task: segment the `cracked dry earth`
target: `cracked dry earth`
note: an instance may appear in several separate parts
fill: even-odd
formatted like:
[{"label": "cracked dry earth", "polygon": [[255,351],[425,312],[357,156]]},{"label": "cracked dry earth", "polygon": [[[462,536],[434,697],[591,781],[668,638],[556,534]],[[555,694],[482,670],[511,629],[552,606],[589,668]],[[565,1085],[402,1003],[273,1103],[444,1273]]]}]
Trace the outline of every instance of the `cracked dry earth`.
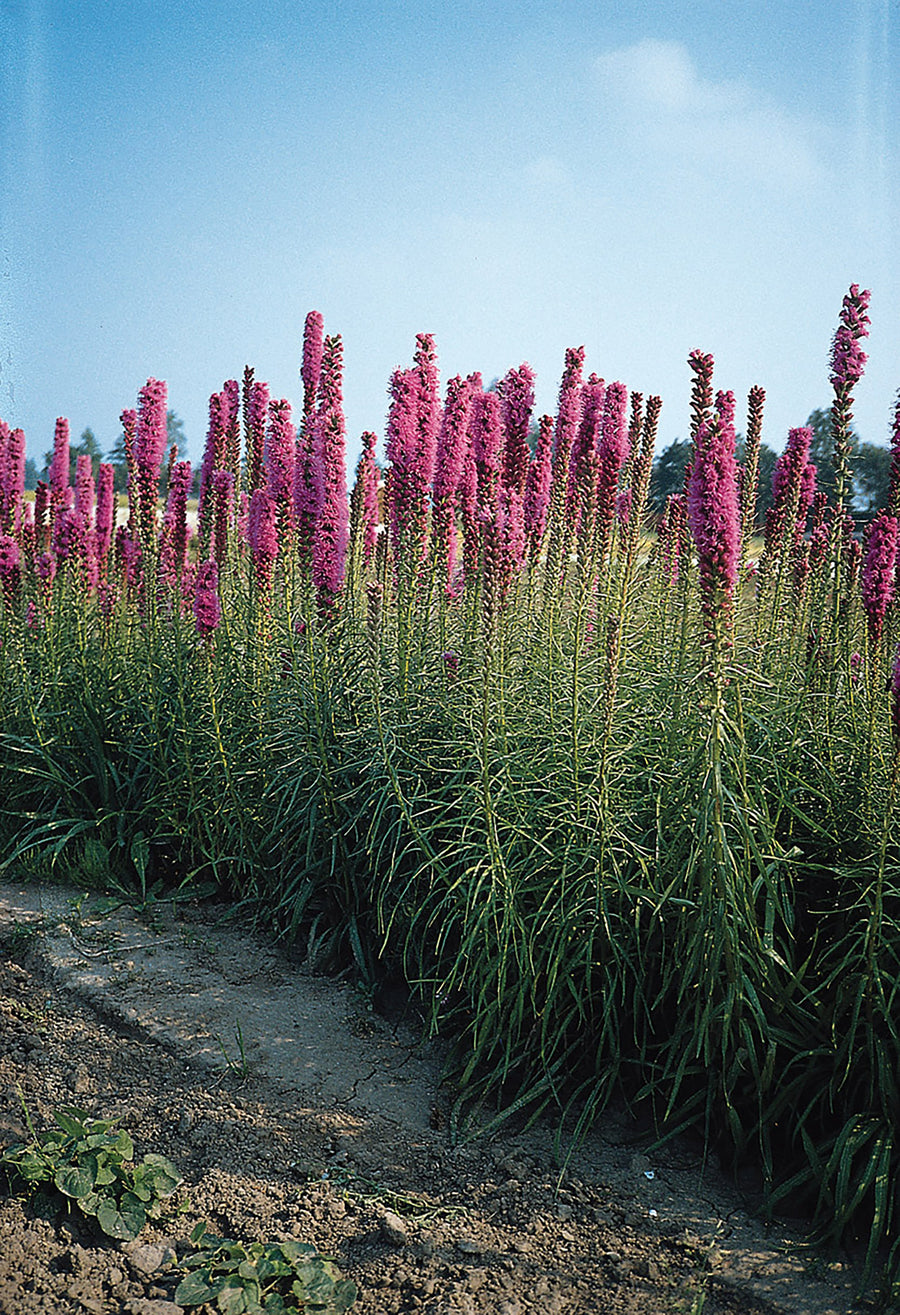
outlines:
[{"label": "cracked dry earth", "polygon": [[70,889],[0,885],[0,1148],[26,1137],[20,1090],[37,1130],[50,1125],[53,1108],[75,1104],[95,1117],[116,1116],[134,1139],[136,1158],[151,1150],[169,1156],[185,1178],[172,1207],[128,1245],[108,1241],[75,1215],[37,1218],[20,1199],[0,1194],[0,1314],[178,1315],[175,1260],[190,1251],[189,1234],[201,1218],[217,1233],[248,1241],[296,1239],[316,1244],[359,1288],[356,1315],[577,1315],[584,1311],[620,1315],[846,1315],[855,1308],[853,1268],[803,1251],[799,1234],[764,1229],[749,1213],[729,1181],[682,1144],[649,1153],[624,1118],[608,1116],[560,1173],[553,1159],[552,1126],[450,1144],[438,1051],[422,1042],[411,1020],[379,1014],[350,985],[317,976],[253,933],[219,921],[220,908],[159,905],[142,915]]}]

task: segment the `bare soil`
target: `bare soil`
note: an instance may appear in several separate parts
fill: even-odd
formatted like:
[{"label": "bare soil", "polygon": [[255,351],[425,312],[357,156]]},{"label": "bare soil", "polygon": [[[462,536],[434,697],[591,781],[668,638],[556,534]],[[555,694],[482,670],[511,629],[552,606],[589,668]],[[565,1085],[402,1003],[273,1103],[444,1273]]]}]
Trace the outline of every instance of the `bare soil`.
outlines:
[{"label": "bare soil", "polygon": [[133,1137],[137,1159],[150,1150],[169,1156],[186,1180],[168,1211],[130,1244],[112,1243],[75,1214],[37,1218],[23,1200],[0,1193],[0,1315],[81,1314],[175,1315],[176,1259],[190,1251],[190,1231],[204,1218],[215,1233],[250,1241],[297,1239],[315,1244],[358,1286],[357,1315],[500,1315],[604,1313],[611,1315],[847,1315],[854,1308],[855,1274],[848,1258],[826,1258],[804,1248],[800,1232],[762,1227],[726,1177],[684,1143],[649,1151],[625,1115],[609,1115],[561,1171],[554,1157],[553,1124],[450,1144],[449,1095],[441,1085],[442,1054],[398,1001],[370,999],[349,983],[322,977],[254,933],[221,921],[222,907],[156,904],[140,912],[60,887],[21,887],[0,884],[0,1148],[27,1137],[20,1092],[36,1129],[50,1126],[53,1108],[75,1104],[95,1117],[116,1116]]}]

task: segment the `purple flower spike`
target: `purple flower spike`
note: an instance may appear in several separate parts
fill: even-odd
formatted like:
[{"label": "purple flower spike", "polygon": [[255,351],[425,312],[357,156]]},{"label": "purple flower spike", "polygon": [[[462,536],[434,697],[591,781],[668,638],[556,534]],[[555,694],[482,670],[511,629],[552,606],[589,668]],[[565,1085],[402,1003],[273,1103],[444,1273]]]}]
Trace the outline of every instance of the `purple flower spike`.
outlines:
[{"label": "purple flower spike", "polygon": [[534,404],[534,387],[535,375],[530,365],[524,363],[517,369],[510,370],[500,385],[501,410],[504,441],[503,464],[503,484],[509,489],[524,495],[530,455],[528,440],[531,417]]},{"label": "purple flower spike", "polygon": [[691,392],[691,438],[695,444],[701,425],[711,421],[713,397],[712,384],[714,360],[711,354],[706,354],[696,349],[689,354],[688,362],[694,377]]},{"label": "purple flower spike", "polygon": [[302,363],[300,372],[304,388],[304,403],[303,410],[304,420],[312,416],[315,409],[323,357],[323,317],[319,311],[310,311],[306,318],[304,330]]},{"label": "purple flower spike", "polygon": [[627,426],[628,390],[622,382],[612,382],[606,389],[598,451],[597,502],[597,537],[601,555],[606,553],[615,514],[619,474],[629,454],[630,447]]},{"label": "purple flower spike", "polygon": [[373,559],[377,542],[380,511],[378,491],[379,475],[374,453],[377,437],[372,431],[365,431],[361,436],[362,450],[357,469],[356,481],[358,488],[360,527],[364,563],[367,567]]},{"label": "purple flower spike", "polygon": [[503,440],[500,409],[500,399],[496,393],[481,392],[472,399],[469,426],[473,454],[475,459],[477,475],[477,497],[479,509],[484,516],[492,517],[499,506],[499,498]]},{"label": "purple flower spike", "polygon": [[92,458],[86,454],[79,454],[76,459],[75,511],[86,530],[92,528],[94,512],[95,492],[95,485],[92,469]]},{"label": "purple flower spike", "polygon": [[221,606],[218,594],[218,569],[214,560],[206,560],[201,563],[197,572],[193,608],[197,633],[203,639],[208,639],[218,626],[221,619]]},{"label": "purple flower spike", "polygon": [[861,291],[858,284],[853,284],[844,298],[838,328],[833,339],[830,357],[831,374],[830,380],[836,393],[853,388],[861,379],[867,359],[860,345],[860,340],[867,336],[870,322],[867,312],[871,296],[868,290]]},{"label": "purple flower spike", "polygon": [[53,457],[50,464],[48,477],[51,494],[51,516],[55,518],[56,511],[66,505],[66,492],[69,486],[69,469],[70,465],[69,448],[69,420],[60,416],[56,421],[54,437]]},{"label": "purple flower spike", "polygon": [[325,339],[319,390],[320,401],[315,424],[316,455],[321,473],[322,498],[312,551],[312,578],[316,589],[318,613],[325,619],[334,618],[344,584],[349,533],[349,512],[347,495],[345,426],[342,397],[342,340],[338,334]]},{"label": "purple flower spike", "polygon": [[880,641],[887,612],[894,595],[894,576],[900,529],[900,521],[886,513],[882,513],[873,524],[869,533],[867,549],[860,582],[861,595],[866,614],[869,637],[874,648]]},{"label": "purple flower spike", "polygon": [[21,578],[20,550],[16,538],[9,534],[0,534],[0,583],[5,605],[12,610],[17,600]]},{"label": "purple flower spike", "polygon": [[471,401],[470,384],[458,375],[448,381],[441,426],[438,440],[433,488],[432,523],[432,545],[436,560],[442,564],[442,582],[446,587],[453,577],[456,553],[456,539],[455,520],[464,465],[470,442],[468,429]]},{"label": "purple flower spike", "polygon": [[710,632],[715,632],[721,620],[729,621],[740,556],[741,533],[737,470],[734,454],[735,436],[732,422],[733,410],[725,402],[710,423],[702,422],[698,431],[688,488],[688,523],[698,552],[701,605]]},{"label": "purple flower spike", "polygon": [[116,508],[116,499],[114,489],[115,470],[111,464],[100,463],[96,510],[96,542],[98,559],[101,563],[108,554],[115,526]]},{"label": "purple flower spike", "polygon": [[570,534],[577,531],[579,535],[579,556],[589,547],[593,533],[596,508],[598,465],[598,452],[603,414],[603,405],[606,389],[604,381],[593,376],[583,387],[581,420],[571,453],[566,509],[566,517]]},{"label": "purple flower spike", "polygon": [[212,483],[213,525],[213,553],[217,566],[221,571],[226,558],[229,529],[234,519],[234,478],[231,470],[222,469],[213,472]]},{"label": "purple flower spike", "polygon": [[149,539],[155,528],[157,493],[167,438],[166,409],[167,405],[167,390],[165,382],[150,378],[140,391],[134,449],[134,455],[138,484],[137,493],[141,533]]},{"label": "purple flower spike", "polygon": [[523,513],[529,557],[533,559],[537,556],[544,535],[549,505],[551,477],[551,467],[554,432],[554,422],[552,416],[544,415],[540,418],[538,443],[527,473]]},{"label": "purple flower spike", "polygon": [[250,379],[245,394],[245,403],[248,456],[248,481],[250,494],[262,484],[263,476],[265,437],[269,403],[269,388],[265,382]]},{"label": "purple flower spike", "polygon": [[296,442],[290,403],[285,399],[269,401],[269,421],[264,454],[269,494],[287,509],[292,495],[296,455],[295,446]]},{"label": "purple flower spike", "polygon": [[871,294],[854,283],[844,298],[838,328],[833,339],[830,357],[830,379],[835,393],[831,411],[833,442],[833,461],[836,474],[836,495],[839,506],[843,506],[850,484],[850,457],[852,449],[852,433],[851,426],[854,388],[861,378],[867,358],[859,343],[868,335],[869,318],[867,312]]},{"label": "purple flower spike", "polygon": [[10,431],[6,424],[0,420],[0,528],[15,532],[21,525],[25,477],[26,447],[24,433],[19,427]]},{"label": "purple flower spike", "polygon": [[248,520],[248,537],[257,583],[260,588],[267,589],[271,584],[273,568],[278,552],[277,505],[273,498],[263,489],[255,489],[251,497]]}]

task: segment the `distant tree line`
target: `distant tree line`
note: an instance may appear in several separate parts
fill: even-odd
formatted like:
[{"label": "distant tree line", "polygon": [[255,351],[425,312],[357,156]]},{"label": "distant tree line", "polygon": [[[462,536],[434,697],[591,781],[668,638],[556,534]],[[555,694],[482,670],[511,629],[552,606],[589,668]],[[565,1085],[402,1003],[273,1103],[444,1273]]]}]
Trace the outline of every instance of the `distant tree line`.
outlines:
[{"label": "distant tree line", "polygon": [[[866,442],[857,442],[851,462],[852,476],[851,510],[857,519],[865,521],[888,502],[891,451],[888,447]],[[653,465],[649,497],[651,509],[661,513],[669,496],[682,491],[686,469],[691,453],[691,442],[677,439],[659,453]],[[826,491],[830,503],[834,502],[835,476],[832,461],[831,410],[815,409],[805,422],[812,431],[810,459],[817,468],[817,489]],[[767,512],[772,505],[772,475],[778,454],[764,442],[759,453],[759,486],[757,506],[757,524],[762,527]],[[743,460],[743,436],[738,435],[737,457]]]}]

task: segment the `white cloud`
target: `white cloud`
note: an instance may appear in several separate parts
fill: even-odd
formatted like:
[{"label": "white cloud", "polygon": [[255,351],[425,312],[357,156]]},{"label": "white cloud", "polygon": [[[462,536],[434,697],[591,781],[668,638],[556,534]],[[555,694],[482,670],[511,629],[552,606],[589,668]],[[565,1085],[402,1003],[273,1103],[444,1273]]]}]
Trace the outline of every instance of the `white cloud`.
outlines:
[{"label": "white cloud", "polygon": [[682,42],[646,39],[628,47],[602,54],[594,63],[605,112],[622,123],[641,147],[673,158],[726,169],[730,173],[743,171],[779,186],[811,187],[823,181],[826,172],[817,157],[814,124],[779,106],[749,84],[736,80],[714,80],[703,75]]}]

